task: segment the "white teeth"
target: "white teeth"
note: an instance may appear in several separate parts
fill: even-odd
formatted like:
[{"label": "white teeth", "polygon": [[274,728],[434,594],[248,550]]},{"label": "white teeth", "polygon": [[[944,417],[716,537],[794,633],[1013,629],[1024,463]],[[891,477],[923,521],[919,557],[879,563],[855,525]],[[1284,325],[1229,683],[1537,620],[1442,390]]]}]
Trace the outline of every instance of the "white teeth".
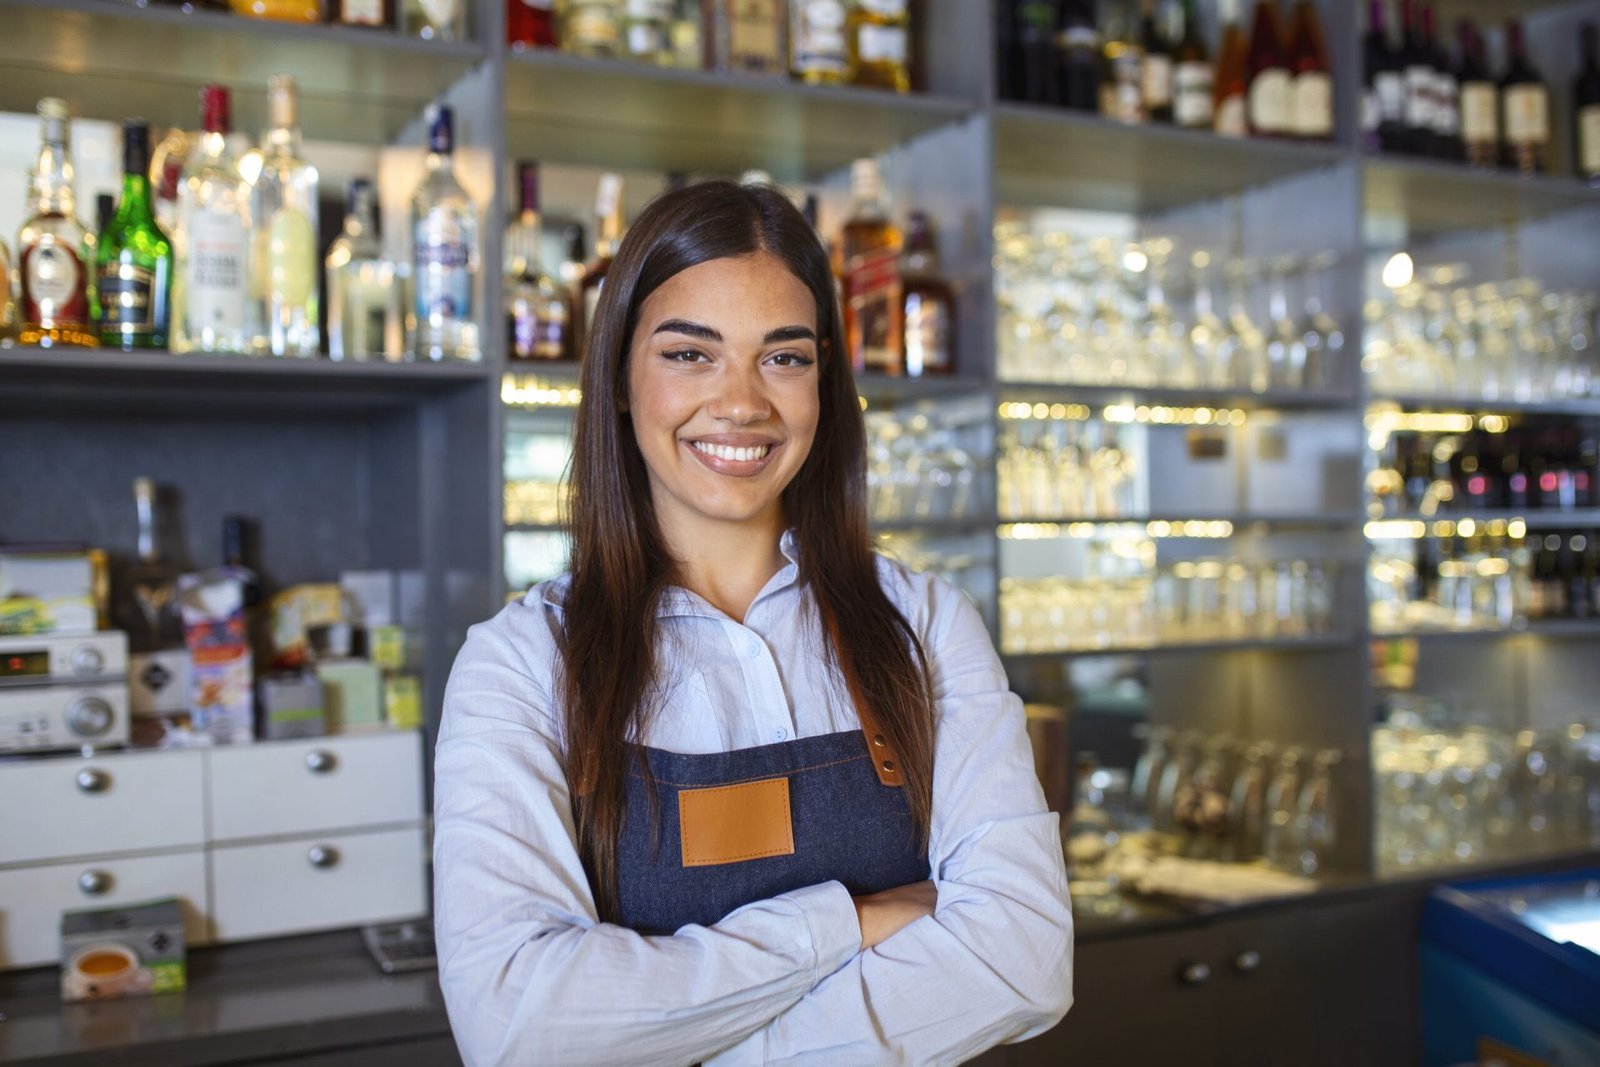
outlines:
[{"label": "white teeth", "polygon": [[695,440],[692,444],[697,450],[720,459],[736,462],[747,462],[764,458],[770,450],[771,445],[765,445],[750,447],[729,447]]}]

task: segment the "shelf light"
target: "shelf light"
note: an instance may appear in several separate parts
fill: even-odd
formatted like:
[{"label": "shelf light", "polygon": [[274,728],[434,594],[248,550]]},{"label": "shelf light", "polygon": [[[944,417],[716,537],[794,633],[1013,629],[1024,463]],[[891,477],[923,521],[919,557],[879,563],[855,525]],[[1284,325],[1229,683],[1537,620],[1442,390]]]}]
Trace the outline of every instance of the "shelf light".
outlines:
[{"label": "shelf light", "polygon": [[1427,535],[1427,524],[1419,520],[1405,520],[1391,519],[1370,521],[1365,524],[1364,533],[1367,538],[1373,540],[1410,540],[1421,539]]},{"label": "shelf light", "polygon": [[501,398],[503,403],[509,406],[529,408],[572,408],[577,406],[581,399],[581,389],[577,386],[560,384],[535,376],[519,376],[512,374],[503,376]]},{"label": "shelf light", "polygon": [[1392,256],[1383,267],[1381,276],[1383,284],[1390,289],[1397,290],[1405,287],[1411,283],[1415,274],[1415,265],[1411,257],[1406,252],[1399,252]]}]

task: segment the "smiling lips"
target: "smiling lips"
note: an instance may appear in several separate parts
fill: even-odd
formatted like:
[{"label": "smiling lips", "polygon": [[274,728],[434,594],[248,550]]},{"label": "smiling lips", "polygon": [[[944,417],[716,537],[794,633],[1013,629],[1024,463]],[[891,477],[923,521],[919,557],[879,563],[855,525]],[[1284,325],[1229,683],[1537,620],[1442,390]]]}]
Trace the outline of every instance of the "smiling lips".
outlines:
[{"label": "smiling lips", "polygon": [[693,454],[702,464],[715,473],[737,476],[750,476],[758,473],[766,467],[776,446],[771,442],[740,444],[726,444],[702,440],[691,440],[686,443]]}]

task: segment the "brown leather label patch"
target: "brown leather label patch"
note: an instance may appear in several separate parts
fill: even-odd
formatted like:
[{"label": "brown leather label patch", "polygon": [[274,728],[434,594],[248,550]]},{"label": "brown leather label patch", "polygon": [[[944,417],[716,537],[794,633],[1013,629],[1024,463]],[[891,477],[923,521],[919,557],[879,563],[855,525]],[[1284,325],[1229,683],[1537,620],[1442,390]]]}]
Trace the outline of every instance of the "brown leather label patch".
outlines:
[{"label": "brown leather label patch", "polygon": [[795,852],[787,777],[778,777],[733,785],[679,790],[678,798],[683,867],[694,867],[733,863]]}]

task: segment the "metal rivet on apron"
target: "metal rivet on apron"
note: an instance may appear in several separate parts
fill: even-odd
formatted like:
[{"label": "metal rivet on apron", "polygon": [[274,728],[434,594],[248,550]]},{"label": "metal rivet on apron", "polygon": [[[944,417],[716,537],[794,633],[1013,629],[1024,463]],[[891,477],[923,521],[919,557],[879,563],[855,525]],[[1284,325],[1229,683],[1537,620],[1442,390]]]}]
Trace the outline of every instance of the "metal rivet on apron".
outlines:
[{"label": "metal rivet on apron", "polygon": [[894,763],[889,760],[882,761],[882,767],[885,772],[893,772],[895,769]]},{"label": "metal rivet on apron", "polygon": [[881,734],[873,736],[873,744],[878,747],[884,747],[886,743],[884,738]]}]

